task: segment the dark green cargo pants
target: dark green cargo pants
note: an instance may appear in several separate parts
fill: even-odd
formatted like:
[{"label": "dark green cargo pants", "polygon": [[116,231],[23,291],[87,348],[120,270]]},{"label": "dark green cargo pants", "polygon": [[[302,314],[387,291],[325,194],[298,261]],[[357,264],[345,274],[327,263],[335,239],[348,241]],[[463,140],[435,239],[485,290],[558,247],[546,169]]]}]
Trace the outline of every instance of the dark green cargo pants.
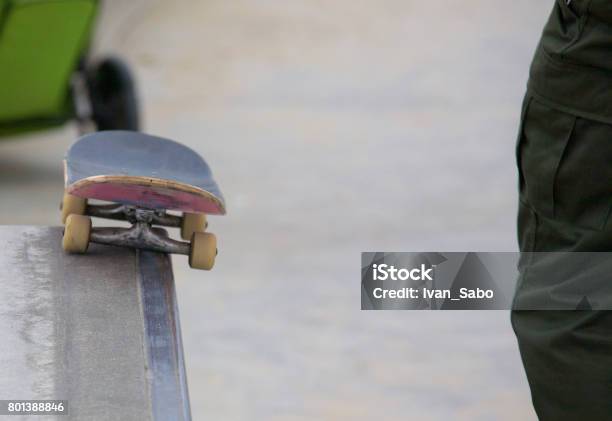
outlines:
[{"label": "dark green cargo pants", "polygon": [[[528,89],[524,104],[517,152],[520,184],[518,231],[521,251],[612,251],[612,1],[608,0],[557,0],[532,64]],[[612,420],[612,311],[513,311],[512,320],[529,382],[536,411],[541,420]],[[519,286],[524,289],[537,289],[537,279]]]}]

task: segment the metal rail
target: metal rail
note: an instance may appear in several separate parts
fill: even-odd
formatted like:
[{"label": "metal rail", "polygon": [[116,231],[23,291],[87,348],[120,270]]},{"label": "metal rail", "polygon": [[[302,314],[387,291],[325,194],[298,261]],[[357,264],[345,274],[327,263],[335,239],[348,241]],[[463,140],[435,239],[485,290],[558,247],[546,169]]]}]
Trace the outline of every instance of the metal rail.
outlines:
[{"label": "metal rail", "polygon": [[169,420],[191,420],[188,390],[182,348],[182,342],[179,317],[172,271],[171,261],[168,255],[138,249],[137,254],[139,272],[139,277],[144,323],[145,354],[147,362],[148,378],[148,386],[154,420],[164,421]]}]

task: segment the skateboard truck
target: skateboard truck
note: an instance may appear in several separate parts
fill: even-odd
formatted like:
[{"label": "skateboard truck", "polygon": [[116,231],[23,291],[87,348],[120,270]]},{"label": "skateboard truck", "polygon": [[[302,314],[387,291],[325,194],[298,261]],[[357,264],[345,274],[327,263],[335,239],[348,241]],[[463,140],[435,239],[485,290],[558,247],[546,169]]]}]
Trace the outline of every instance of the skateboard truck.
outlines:
[{"label": "skateboard truck", "polygon": [[[120,204],[98,205],[88,205],[86,207],[85,214],[94,217],[109,219],[126,220],[132,223],[142,220],[151,224],[169,227],[175,227],[180,228],[182,223],[182,218],[178,216],[168,214],[163,210],[154,210],[138,208],[134,206]],[[151,214],[144,217],[143,213]]]},{"label": "skateboard truck", "polygon": [[[65,220],[63,247],[66,251],[76,253],[86,253],[89,243],[95,243],[149,250],[166,253],[182,254],[189,256],[189,263],[192,268],[208,270],[212,268],[217,252],[215,235],[204,232],[207,226],[204,214],[194,214],[186,213],[182,216],[169,214],[164,210],[147,209],[134,206],[121,204],[93,205],[87,204],[87,200],[66,193],[61,206],[62,215]],[[98,227],[92,228],[91,217],[96,217],[115,220],[129,221],[133,225],[129,228],[111,227]],[[190,242],[170,239],[165,231],[153,225],[181,228],[181,234],[184,239],[189,238]]]},{"label": "skateboard truck", "polygon": [[[92,228],[89,242],[111,245],[138,248],[144,248],[154,251],[169,253],[189,255],[190,251],[190,243],[178,241],[171,239],[160,230],[152,227],[155,211],[143,209],[125,207],[123,204],[118,206],[126,208],[125,216],[128,221],[132,223],[131,228]],[[160,223],[159,219],[156,219],[156,224],[161,225],[166,225]],[[180,216],[175,218],[180,221]]]}]

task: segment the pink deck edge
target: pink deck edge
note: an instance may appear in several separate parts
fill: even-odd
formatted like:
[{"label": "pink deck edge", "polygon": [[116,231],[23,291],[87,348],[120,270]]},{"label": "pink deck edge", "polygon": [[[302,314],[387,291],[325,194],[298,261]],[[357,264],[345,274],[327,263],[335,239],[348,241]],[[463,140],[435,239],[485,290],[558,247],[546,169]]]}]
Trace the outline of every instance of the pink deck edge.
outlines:
[{"label": "pink deck edge", "polygon": [[83,186],[75,185],[67,186],[67,192],[79,197],[132,205],[147,208],[182,211],[186,212],[219,215],[225,214],[225,209],[219,199],[215,200],[197,194],[161,187],[151,187],[134,184],[125,184],[106,181],[102,182],[89,183]]}]

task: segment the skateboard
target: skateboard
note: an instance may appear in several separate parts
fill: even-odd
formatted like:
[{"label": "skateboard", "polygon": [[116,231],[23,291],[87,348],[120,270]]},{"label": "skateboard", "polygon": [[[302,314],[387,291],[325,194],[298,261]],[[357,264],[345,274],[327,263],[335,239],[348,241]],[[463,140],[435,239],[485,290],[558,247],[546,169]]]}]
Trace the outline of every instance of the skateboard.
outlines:
[{"label": "skateboard", "polygon": [[[194,151],[174,141],[137,132],[125,131],[103,131],[84,136],[74,143],[66,153],[64,164],[65,191],[61,206],[61,217],[64,224],[63,249],[70,253],[86,253],[89,243],[96,243],[188,255],[191,268],[209,270],[213,267],[217,252],[217,244],[215,235],[204,231],[207,227],[206,214],[223,215],[226,211],[223,197],[206,162]],[[92,227],[91,217],[128,221],[132,227]],[[179,228],[183,241],[173,240],[158,226]]]}]

